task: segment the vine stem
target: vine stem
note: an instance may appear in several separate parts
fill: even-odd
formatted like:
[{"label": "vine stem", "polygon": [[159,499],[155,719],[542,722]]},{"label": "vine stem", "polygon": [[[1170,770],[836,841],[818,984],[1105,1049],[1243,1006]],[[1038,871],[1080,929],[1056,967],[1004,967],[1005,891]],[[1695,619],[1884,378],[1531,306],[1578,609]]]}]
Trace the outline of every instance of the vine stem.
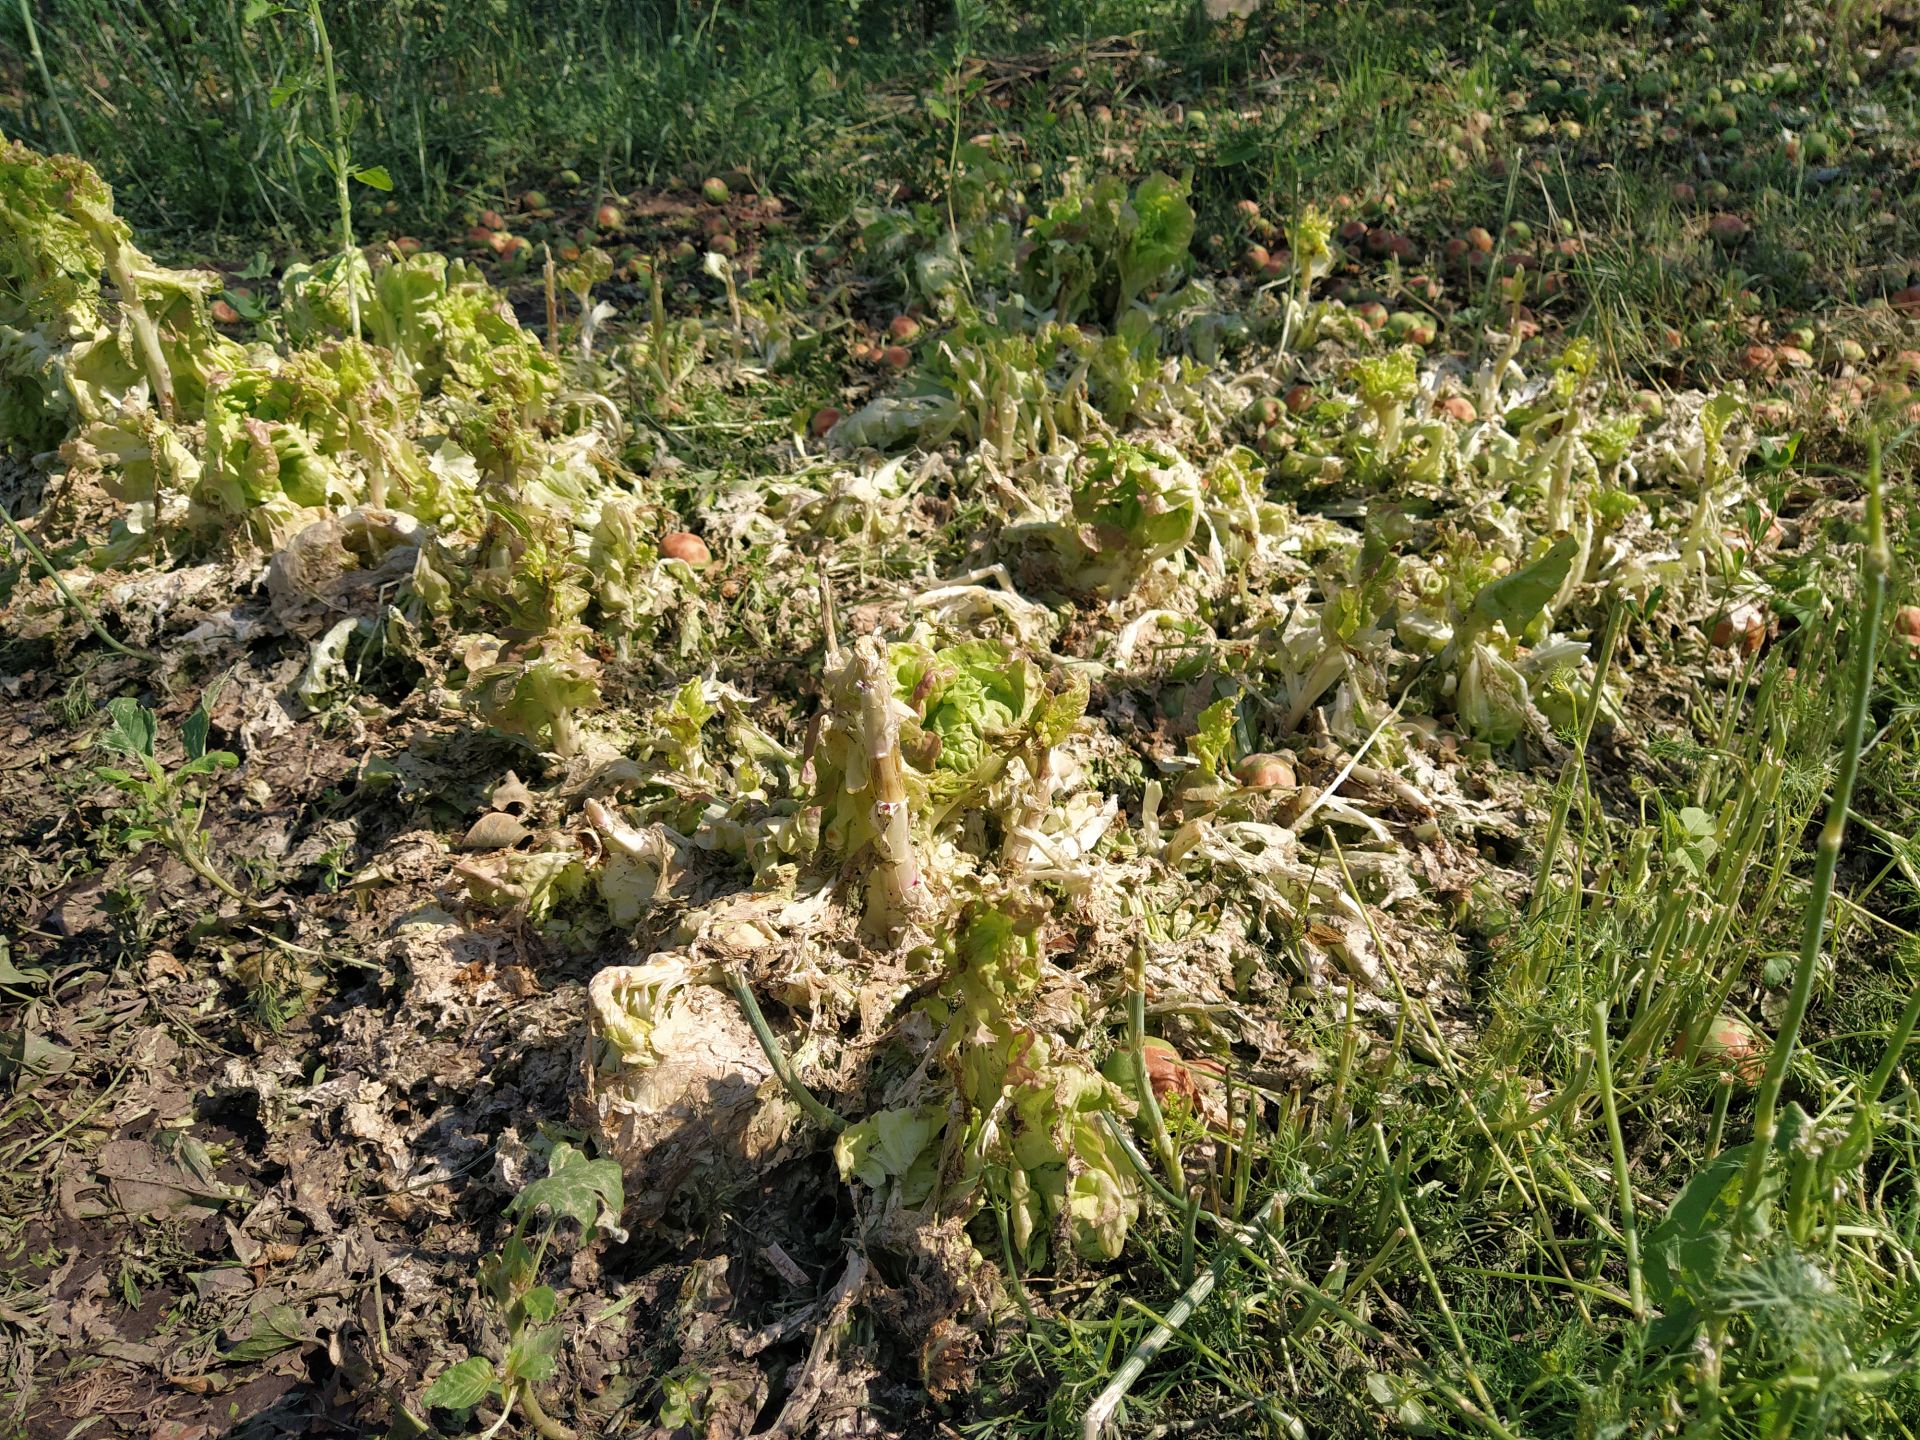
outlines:
[{"label": "vine stem", "polygon": [[18,6],[32,58],[71,154],[80,156],[80,148],[65,109],[56,91],[39,39],[33,18],[30,0],[19,0]]}]

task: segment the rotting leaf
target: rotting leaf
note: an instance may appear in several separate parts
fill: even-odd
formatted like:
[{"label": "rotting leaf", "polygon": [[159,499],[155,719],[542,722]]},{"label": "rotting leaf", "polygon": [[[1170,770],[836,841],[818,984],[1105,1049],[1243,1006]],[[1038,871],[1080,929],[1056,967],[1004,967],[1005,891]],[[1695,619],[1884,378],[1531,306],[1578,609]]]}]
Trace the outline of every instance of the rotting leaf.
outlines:
[{"label": "rotting leaf", "polygon": [[11,944],[7,937],[0,935],[0,986],[32,987],[45,982],[48,978],[47,972],[36,967],[24,971],[13,964]]},{"label": "rotting leaf", "polygon": [[[74,1064],[75,1056],[71,1050],[55,1043],[31,1028],[19,1027],[0,1033],[0,1082],[18,1094],[45,1080],[64,1074]],[[13,968],[0,955],[0,963],[10,972]],[[6,976],[0,974],[0,983],[10,983]]]},{"label": "rotting leaf", "polygon": [[314,1339],[309,1317],[294,1306],[280,1305],[255,1314],[247,1337],[220,1352],[222,1359],[231,1364],[249,1364],[269,1357]]}]

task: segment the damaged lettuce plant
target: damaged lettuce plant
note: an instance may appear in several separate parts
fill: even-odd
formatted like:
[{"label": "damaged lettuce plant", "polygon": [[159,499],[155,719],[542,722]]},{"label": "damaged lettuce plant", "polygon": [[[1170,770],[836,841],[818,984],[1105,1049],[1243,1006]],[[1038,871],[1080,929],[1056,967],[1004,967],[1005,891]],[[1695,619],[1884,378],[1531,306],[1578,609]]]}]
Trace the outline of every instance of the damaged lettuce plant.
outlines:
[{"label": "damaged lettuce plant", "polygon": [[952,942],[955,979],[919,1008],[942,1028],[935,1054],[963,1104],[959,1113],[938,1102],[884,1110],[844,1131],[834,1145],[840,1172],[908,1208],[973,1218],[983,1249],[993,1249],[993,1227],[1004,1220],[1012,1260],[1022,1268],[1043,1264],[1056,1234],[1086,1259],[1117,1259],[1141,1206],[1139,1180],[1102,1117],[1131,1115],[1133,1106],[1121,1091],[1059,1039],[1020,1019],[1044,982],[1034,937],[997,910],[976,912]]}]

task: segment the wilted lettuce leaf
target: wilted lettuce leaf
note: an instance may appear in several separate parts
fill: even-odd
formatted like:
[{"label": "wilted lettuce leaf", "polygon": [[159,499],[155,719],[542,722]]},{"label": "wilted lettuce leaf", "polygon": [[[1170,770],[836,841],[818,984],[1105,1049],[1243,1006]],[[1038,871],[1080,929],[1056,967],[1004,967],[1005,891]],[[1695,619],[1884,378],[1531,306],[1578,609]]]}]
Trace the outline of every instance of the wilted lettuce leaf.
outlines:
[{"label": "wilted lettuce leaf", "polygon": [[945,427],[950,428],[959,411],[958,403],[949,396],[882,396],[870,401],[858,411],[840,421],[830,433],[834,444],[852,448],[888,449],[910,438]]},{"label": "wilted lettuce leaf", "polygon": [[1517,638],[1534,619],[1564,583],[1579,548],[1576,538],[1568,536],[1558,540],[1538,559],[1506,576],[1483,586],[1474,597],[1474,609],[1485,619],[1501,623],[1509,635]]},{"label": "wilted lettuce leaf", "polygon": [[1458,717],[1469,734],[1498,748],[1510,744],[1527,728],[1530,699],[1527,682],[1516,667],[1486,644],[1476,641],[1460,671],[1455,703]]},{"label": "wilted lettuce leaf", "polygon": [[1186,199],[1186,185],[1158,172],[1142,179],[1133,196],[1130,221],[1125,222],[1119,263],[1122,305],[1129,304],[1184,261],[1195,230],[1195,215]]},{"label": "wilted lettuce leaf", "polygon": [[934,1143],[944,1128],[947,1108],[938,1104],[883,1111],[841,1133],[833,1149],[842,1180],[856,1179],[877,1190],[890,1181],[898,1181],[900,1203],[912,1208],[926,1201],[936,1180],[939,1152]]},{"label": "wilted lettuce leaf", "polygon": [[[972,1109],[968,1144],[985,1146],[979,1155],[991,1183],[1003,1187],[1015,1245],[1034,1258],[1064,1213],[1077,1251],[1092,1258],[1114,1258],[1138,1212],[1138,1183],[1125,1157],[1116,1153],[1100,1119],[1102,1111],[1125,1115],[1131,1107],[1123,1094],[1076,1055],[1056,1053],[1056,1043],[1020,1022],[1023,1005],[1042,982],[1042,966],[1032,940],[1001,912],[985,911],[972,918],[956,946],[961,972],[943,994],[952,1008],[946,1042],[957,1056],[961,1095]],[[981,1127],[988,1113],[998,1116],[990,1134]]]},{"label": "wilted lettuce leaf", "polygon": [[548,639],[497,663],[483,666],[470,674],[466,691],[467,702],[486,723],[510,734],[519,735],[564,757],[575,752],[576,714],[598,704],[597,666],[586,656],[563,641]]},{"label": "wilted lettuce leaf", "polygon": [[1109,174],[1089,183],[1070,178],[1067,189],[1033,223],[1029,237],[1033,244],[1022,266],[1021,283],[1037,305],[1052,310],[1058,320],[1072,323],[1091,311],[1116,318],[1148,289],[1174,271],[1186,258],[1196,222],[1183,184],[1159,173],[1144,178],[1130,196],[1123,180]]},{"label": "wilted lettuce leaf", "polygon": [[502,851],[456,866],[454,871],[476,903],[498,910],[520,909],[535,923],[547,917],[560,902],[579,895],[586,885],[586,870],[579,853],[570,849],[539,851]]},{"label": "wilted lettuce leaf", "polygon": [[1112,1152],[1115,1143],[1100,1125],[1082,1120],[1074,1126],[1076,1152],[1086,1167],[1074,1173],[1066,1199],[1075,1249],[1084,1257],[1101,1261],[1116,1260],[1123,1251],[1126,1234],[1141,1212],[1137,1184],[1124,1168],[1126,1162]]},{"label": "wilted lettuce leaf", "polygon": [[1050,691],[1035,709],[1031,721],[1037,745],[1043,750],[1061,744],[1085,713],[1090,696],[1089,682],[1084,674],[1075,674],[1069,681],[1066,690]]},{"label": "wilted lettuce leaf", "polygon": [[913,759],[919,769],[948,773],[948,782],[934,785],[936,794],[952,790],[987,758],[990,739],[1021,724],[1045,689],[1030,661],[1009,655],[999,641],[972,641],[934,651],[917,644],[895,645],[891,655],[898,697],[921,715],[920,730],[937,743]]},{"label": "wilted lettuce leaf", "polygon": [[1096,555],[1108,563],[1089,568],[1089,576],[1106,582],[1132,569],[1175,554],[1191,540],[1199,523],[1201,503],[1197,474],[1174,452],[1115,439],[1090,442],[1086,448],[1086,463],[1075,484],[1072,499],[1075,518],[1092,529]]},{"label": "wilted lettuce leaf", "polygon": [[674,768],[690,775],[699,773],[703,767],[701,755],[701,738],[703,727],[719,711],[706,700],[705,682],[697,675],[681,685],[669,703],[656,709],[650,718],[653,733],[650,739],[651,748]]},{"label": "wilted lettuce leaf", "polygon": [[349,329],[349,293],[355,294],[363,310],[369,309],[374,293],[372,274],[364,255],[357,249],[343,254],[337,252],[314,264],[297,262],[285,268],[280,284],[281,306],[279,316],[291,340],[304,344],[345,335]]},{"label": "wilted lettuce leaf", "polygon": [[56,447],[72,423],[72,405],[63,380],[62,351],[37,329],[17,329],[0,322],[0,449],[16,447],[26,452],[38,452]]},{"label": "wilted lettuce leaf", "polygon": [[1721,393],[1708,400],[1701,410],[1699,421],[1706,457],[1704,483],[1711,484],[1718,480],[1728,466],[1725,438],[1727,426],[1746,409],[1746,401],[1736,394]]},{"label": "wilted lettuce leaf", "polygon": [[[23,329],[39,329],[56,343],[92,332],[100,322],[101,274],[106,263],[98,217],[106,217],[121,241],[132,239],[123,223],[111,221],[112,193],[90,166],[70,156],[44,156],[18,142],[0,145],[0,282],[0,323]],[[96,217],[90,225],[82,214]]]}]

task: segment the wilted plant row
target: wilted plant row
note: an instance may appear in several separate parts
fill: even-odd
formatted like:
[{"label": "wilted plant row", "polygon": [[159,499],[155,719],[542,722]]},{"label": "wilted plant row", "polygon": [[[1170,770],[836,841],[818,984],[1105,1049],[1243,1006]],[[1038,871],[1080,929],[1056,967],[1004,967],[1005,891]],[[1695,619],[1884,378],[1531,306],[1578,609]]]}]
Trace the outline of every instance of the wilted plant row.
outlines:
[{"label": "wilted plant row", "polygon": [[[1403,1425],[1524,1434],[1522,1416],[1743,1415],[1764,1390],[1772,1435],[1867,1415],[1910,1390],[1887,1298],[1850,1293],[1858,1273],[1913,1264],[1863,1166],[1906,1033],[1872,1080],[1814,1115],[1780,1102],[1823,941],[1758,987],[1744,957],[1800,906],[1824,922],[1827,896],[1802,876],[1803,832],[1829,804],[1845,820],[1887,575],[1876,472],[1863,519],[1802,473],[1795,438],[1763,433],[1742,394],[1621,397],[1580,340],[1525,368],[1520,314],[1468,359],[1430,355],[1418,316],[1371,320],[1323,293],[1333,222],[1311,206],[1280,220],[1288,246],[1270,282],[1249,290],[1192,272],[1193,213],[1177,180],[1074,176],[1043,202],[992,146],[957,146],[950,203],[863,213],[862,241],[894,309],[899,385],[859,406],[799,417],[740,469],[687,478],[668,437],[687,397],[753,385],[820,335],[708,256],[728,303],[713,320],[612,314],[599,252],[550,275],[543,337],[470,267],[434,254],[343,255],[286,272],[277,304],[242,342],[209,323],[215,279],[143,256],[90,168],[12,145],[0,157],[0,442],[50,459],[37,543],[68,567],[32,604],[98,606],[107,575],[261,561],[273,618],[309,648],[297,698],[318,713],[378,664],[408,666],[425,706],[519,738],[559,777],[564,811],[539,832],[497,816],[451,873],[473,905],[519,913],[564,943],[633,932],[644,951],[586,986],[580,1121],[618,1167],[552,1213],[631,1225],[718,1204],[790,1158],[829,1146],[870,1248],[935,1299],[916,1322],[927,1389],[959,1394],[991,1335],[1039,1347],[1097,1431],[1162,1346],[1192,1341],[1211,1384],[1277,1433],[1294,1430],[1303,1366]],[[1481,1278],[1541,1287],[1558,1318],[1606,1337],[1608,1389],[1483,1376],[1447,1296],[1478,1246]],[[452,1412],[516,1402],[548,1435],[555,1313],[525,1209],[486,1285],[515,1342],[461,1363],[425,1402]],[[152,716],[121,705],[113,719],[159,838],[233,899],[248,898],[196,846],[213,752],[203,706],[176,775],[158,765]],[[1026,1288],[1120,1260],[1133,1246],[1190,1295],[1123,1367],[1117,1327]],[[1681,781],[1652,764],[1611,793],[1589,771],[1595,738],[1652,757],[1708,693],[1726,708]],[[758,692],[739,663],[751,645],[782,647],[791,689]],[[1770,986],[1791,996],[1776,1047],[1741,1010]],[[1256,1377],[1216,1362],[1253,1333],[1268,1338],[1276,1374]],[[1789,541],[1815,555],[1788,591],[1763,571]],[[1665,1149],[1658,1132],[1682,1096],[1711,1107]],[[1822,1350],[1784,1346],[1791,1308],[1815,1315]],[[1842,738],[1846,778],[1794,769]],[[1760,1135],[1745,1149],[1732,1132],[1756,1079]],[[732,633],[741,593],[780,629]],[[1849,619],[1862,553],[1873,605]]]}]

